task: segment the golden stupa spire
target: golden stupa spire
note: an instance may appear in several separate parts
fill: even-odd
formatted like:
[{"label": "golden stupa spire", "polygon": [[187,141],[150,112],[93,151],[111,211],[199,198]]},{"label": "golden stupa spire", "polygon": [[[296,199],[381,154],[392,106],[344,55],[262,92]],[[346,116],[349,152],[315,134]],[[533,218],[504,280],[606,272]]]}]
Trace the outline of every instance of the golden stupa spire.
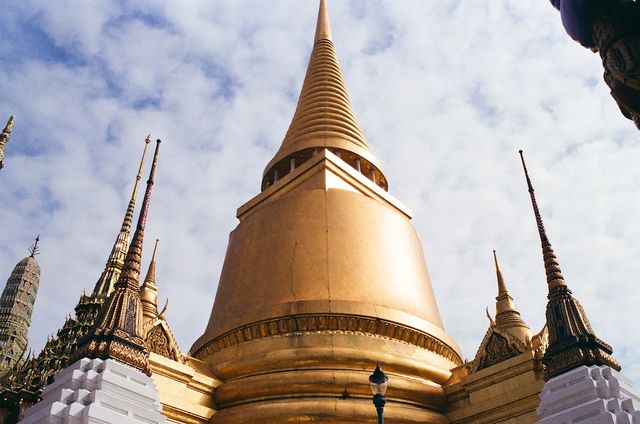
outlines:
[{"label": "golden stupa spire", "polygon": [[130,231],[133,220],[138,189],[142,176],[144,161],[148,146],[151,141],[149,134],[145,140],[145,144],[136,177],[136,179],[129,203],[124,217],[123,222],[103,271],[93,290],[93,296],[107,297],[113,290],[115,284],[118,280],[128,250]]},{"label": "golden stupa spire", "polygon": [[144,321],[145,323],[154,320],[158,318],[158,309],[157,305],[158,291],[156,284],[156,275],[155,277],[157,251],[159,240],[156,239],[152,256],[144,282],[140,289],[140,296],[142,304]]},{"label": "golden stupa spire", "polygon": [[321,40],[325,40],[332,41],[331,31],[329,18],[326,0],[320,0],[320,4],[317,22],[314,43],[316,43]]},{"label": "golden stupa spire", "polygon": [[85,357],[117,360],[151,375],[148,360],[148,353],[145,347],[143,337],[143,312],[140,297],[139,279],[145,228],[157,163],[159,148],[161,140],[157,140],[156,147],[144,198],[135,232],[124,263],[121,274],[112,294],[107,298],[100,311],[93,326],[86,337],[79,343],[76,351],[72,357],[72,361]]},{"label": "golden stupa spire", "polygon": [[617,361],[612,355],[612,348],[596,336],[582,306],[573,296],[564,279],[556,256],[548,239],[543,223],[522,151],[519,152],[527,183],[541,242],[548,289],[546,317],[549,334],[549,346],[544,355],[543,360],[545,367],[545,378],[549,379],[583,365],[606,365],[620,371],[620,366]]},{"label": "golden stupa spire", "polygon": [[526,345],[527,345],[532,335],[529,327],[522,318],[521,315],[517,309],[513,299],[509,293],[501,271],[498,262],[496,251],[494,249],[493,254],[496,272],[498,287],[498,294],[496,298],[496,312],[495,323],[500,329],[508,331],[512,334],[517,337]]},{"label": "golden stupa spire", "polygon": [[279,150],[266,167],[263,177],[263,189],[276,182],[312,156],[320,149],[330,149],[344,160],[385,189],[387,185],[386,179],[381,171],[377,160],[370,151],[368,144],[361,130],[352,107],[332,39],[326,0],[321,0],[319,10],[313,46],[306,74],[292,121]]},{"label": "golden stupa spire", "polygon": [[12,114],[7,122],[5,127],[0,135],[0,169],[4,168],[3,167],[4,155],[5,146],[8,142],[10,138],[15,118]]}]

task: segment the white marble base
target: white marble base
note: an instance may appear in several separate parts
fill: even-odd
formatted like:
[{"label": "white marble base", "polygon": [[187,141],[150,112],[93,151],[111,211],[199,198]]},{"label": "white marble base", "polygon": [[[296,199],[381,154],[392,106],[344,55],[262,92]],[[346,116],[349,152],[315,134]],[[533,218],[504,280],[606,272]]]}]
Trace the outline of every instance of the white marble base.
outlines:
[{"label": "white marble base", "polygon": [[640,394],[624,376],[608,366],[582,366],[563,374],[555,377],[546,382],[540,395],[541,399],[537,412],[541,424],[640,424]]},{"label": "white marble base", "polygon": [[167,422],[161,412],[161,406],[155,386],[151,378],[140,371],[110,359],[106,360],[83,358],[58,373],[55,377],[54,382],[45,388],[42,400],[28,409],[21,424],[83,424],[87,423],[138,424],[163,424]]}]

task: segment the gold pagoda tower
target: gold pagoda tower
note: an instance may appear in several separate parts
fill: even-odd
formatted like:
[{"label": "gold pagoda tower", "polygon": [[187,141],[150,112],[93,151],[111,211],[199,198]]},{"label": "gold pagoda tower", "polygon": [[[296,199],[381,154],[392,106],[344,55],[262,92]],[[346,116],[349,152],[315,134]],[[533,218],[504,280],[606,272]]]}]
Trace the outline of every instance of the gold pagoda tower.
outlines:
[{"label": "gold pagoda tower", "polygon": [[239,225],[232,231],[208,326],[191,348],[192,359],[203,362],[218,381],[214,395],[216,411],[211,418],[210,423],[375,422],[368,376],[378,362],[393,382],[387,393],[386,420],[395,423],[445,423],[446,396],[442,387],[462,361],[458,345],[444,330],[428,274],[420,240],[411,224],[411,212],[387,192],[388,182],[377,158],[371,151],[354,115],[334,47],[325,0],[321,0],[313,48],[294,117],[279,150],[263,172],[262,192],[238,209]]}]

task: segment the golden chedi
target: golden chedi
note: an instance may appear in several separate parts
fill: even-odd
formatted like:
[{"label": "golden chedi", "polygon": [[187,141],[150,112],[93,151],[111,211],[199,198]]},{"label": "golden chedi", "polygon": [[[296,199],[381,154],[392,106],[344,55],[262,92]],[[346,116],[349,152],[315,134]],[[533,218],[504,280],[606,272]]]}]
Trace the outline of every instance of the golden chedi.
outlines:
[{"label": "golden chedi", "polygon": [[387,192],[387,181],[375,156],[371,152],[352,111],[332,41],[325,1],[321,1],[314,46],[295,115],[282,145],[264,172],[262,192],[237,210],[239,225],[232,231],[214,305],[205,332],[192,346],[191,355],[208,364],[213,375],[222,381],[215,391],[216,412],[211,419],[211,423],[375,422],[368,377],[377,362],[391,376],[384,417],[394,423],[448,423],[444,415],[446,400],[442,385],[451,376],[450,370],[462,363],[456,342],[444,331],[426,267],[420,241],[411,224],[409,210]]}]

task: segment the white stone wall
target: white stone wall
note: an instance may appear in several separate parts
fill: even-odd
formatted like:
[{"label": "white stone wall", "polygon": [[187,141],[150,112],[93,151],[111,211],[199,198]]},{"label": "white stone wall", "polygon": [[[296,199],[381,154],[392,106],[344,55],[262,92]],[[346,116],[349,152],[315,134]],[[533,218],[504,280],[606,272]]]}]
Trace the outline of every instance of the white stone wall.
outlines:
[{"label": "white stone wall", "polygon": [[165,424],[166,420],[161,413],[161,406],[153,380],[140,371],[110,359],[106,360],[83,358],[60,372],[55,377],[54,382],[45,388],[42,401],[33,406],[26,411],[22,424],[83,424],[87,423],[138,424]]},{"label": "white stone wall", "polygon": [[585,424],[640,424],[640,394],[624,376],[608,366],[582,366],[564,374],[557,376],[546,382],[540,395],[541,401],[537,411],[541,424],[570,424],[574,423]]}]

